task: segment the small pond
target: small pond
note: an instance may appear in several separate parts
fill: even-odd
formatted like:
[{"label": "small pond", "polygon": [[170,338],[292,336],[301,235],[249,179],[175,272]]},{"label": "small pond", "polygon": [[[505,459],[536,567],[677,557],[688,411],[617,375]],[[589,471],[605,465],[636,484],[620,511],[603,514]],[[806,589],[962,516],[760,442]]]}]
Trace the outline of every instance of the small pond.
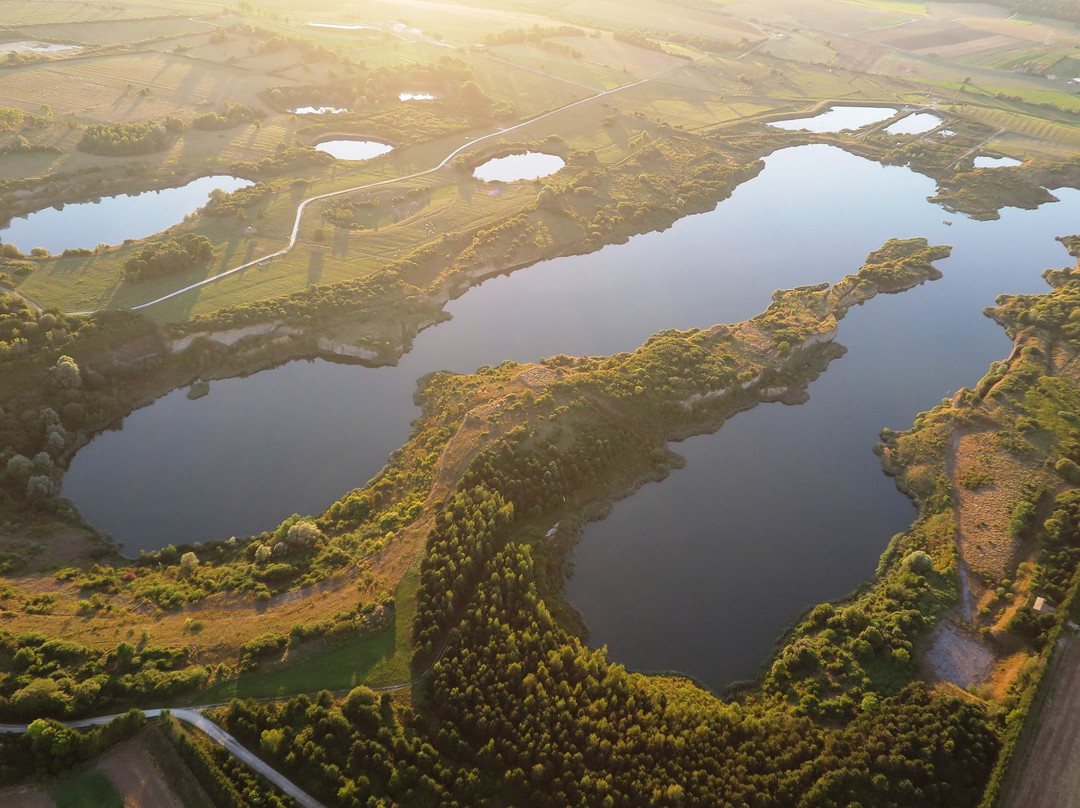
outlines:
[{"label": "small pond", "polygon": [[400,101],[421,101],[434,100],[435,96],[430,93],[421,93],[401,92],[398,97]]},{"label": "small pond", "polygon": [[33,40],[24,40],[12,42],[0,43],[0,53],[35,53],[40,54],[79,50],[79,46],[66,44],[50,43]]},{"label": "small pond", "polygon": [[348,108],[343,108],[328,106],[302,106],[289,111],[295,114],[304,115],[329,114],[339,114],[348,112]]},{"label": "small pond", "polygon": [[920,134],[928,132],[941,124],[941,119],[935,115],[927,113],[914,113],[892,124],[885,129],[886,133],[893,135],[903,135]]},{"label": "small pond", "polygon": [[1020,166],[1022,161],[1011,157],[996,157],[984,155],[979,155],[974,160],[974,168],[1008,167]]},{"label": "small pond", "polygon": [[0,242],[13,243],[25,253],[36,247],[43,247],[53,254],[62,253],[65,249],[92,248],[101,243],[113,245],[122,243],[126,239],[139,239],[162,231],[182,221],[184,216],[205,205],[212,190],[219,189],[229,192],[251,185],[251,181],[226,175],[216,175],[197,179],[183,186],[130,195],[126,194],[106,197],[96,201],[62,205],[33,212],[25,217],[14,218],[6,229],[0,230]]},{"label": "small pond", "polygon": [[315,146],[316,150],[329,154],[336,159],[342,160],[359,161],[371,159],[393,151],[393,146],[379,141],[366,141],[342,139],[321,142]]},{"label": "small pond", "polygon": [[838,132],[845,130],[855,130],[887,119],[896,114],[896,110],[889,107],[869,107],[843,106],[841,107],[832,107],[826,112],[813,117],[770,122],[770,126],[791,131],[804,130],[816,133]]},{"label": "small pond", "polygon": [[489,160],[474,169],[473,174],[476,178],[486,182],[498,181],[503,182],[510,182],[536,179],[553,174],[565,166],[565,161],[557,155],[529,151],[524,153]]}]

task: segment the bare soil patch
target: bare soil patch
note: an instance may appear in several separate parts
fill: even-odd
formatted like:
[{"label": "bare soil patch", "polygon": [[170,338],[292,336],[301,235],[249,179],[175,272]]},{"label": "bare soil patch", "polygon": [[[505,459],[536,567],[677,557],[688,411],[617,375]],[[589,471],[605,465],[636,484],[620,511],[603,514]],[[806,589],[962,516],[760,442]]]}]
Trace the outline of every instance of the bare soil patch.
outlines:
[{"label": "bare soil patch", "polygon": [[[118,745],[109,751],[101,758],[96,767],[108,778],[123,800],[126,808],[143,808],[149,806],[156,808],[186,808],[185,803],[167,785],[161,769],[148,750],[149,734],[159,732],[155,727],[149,727],[134,738]],[[174,777],[178,775],[177,769],[194,781],[178,758],[170,762]]]},{"label": "bare soil patch", "polygon": [[997,580],[1009,577],[1016,563],[1017,543],[1008,536],[1008,526],[1017,495],[1025,483],[1040,473],[1037,467],[1001,450],[994,442],[994,435],[988,431],[963,434],[958,438],[954,458],[954,493],[959,528],[958,549],[973,571],[989,573]]},{"label": "bare soil patch", "polygon": [[935,679],[949,682],[963,688],[984,683],[993,671],[996,662],[993,652],[979,641],[974,635],[962,629],[949,619],[941,621],[932,634],[930,647],[925,654],[924,661]]}]

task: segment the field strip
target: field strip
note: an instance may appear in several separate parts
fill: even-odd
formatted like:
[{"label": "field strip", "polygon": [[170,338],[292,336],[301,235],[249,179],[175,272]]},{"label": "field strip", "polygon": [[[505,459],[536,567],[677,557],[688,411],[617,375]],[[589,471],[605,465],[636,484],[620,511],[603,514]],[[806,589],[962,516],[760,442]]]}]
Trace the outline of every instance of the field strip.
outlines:
[{"label": "field strip", "polygon": [[[284,255],[291,251],[295,245],[304,211],[309,204],[326,199],[346,194],[422,177],[442,169],[461,152],[491,138],[501,136],[572,108],[638,85],[651,79],[644,78],[631,83],[595,94],[534,117],[513,126],[470,140],[450,153],[433,168],[407,175],[322,194],[305,199],[299,204],[288,243],[280,250],[217,274],[153,300],[131,307],[130,310],[139,310],[168,300],[236,273]],[[94,313],[93,311],[67,312],[70,315],[86,315]]]}]

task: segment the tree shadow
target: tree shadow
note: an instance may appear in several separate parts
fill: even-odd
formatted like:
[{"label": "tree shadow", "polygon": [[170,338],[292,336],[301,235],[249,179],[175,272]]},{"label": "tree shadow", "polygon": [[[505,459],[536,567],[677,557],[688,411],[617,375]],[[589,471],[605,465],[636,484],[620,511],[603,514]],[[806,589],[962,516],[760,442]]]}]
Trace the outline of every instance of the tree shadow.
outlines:
[{"label": "tree shadow", "polygon": [[324,264],[324,251],[320,249],[311,249],[309,252],[309,261],[307,282],[309,286],[316,284],[320,281]]},{"label": "tree shadow", "polygon": [[226,271],[235,263],[233,259],[236,251],[239,245],[239,241],[238,237],[232,237],[226,244],[217,271],[219,273]]},{"label": "tree shadow", "polygon": [[80,275],[92,270],[95,260],[95,256],[87,256],[75,259],[62,257],[54,263],[49,274],[56,276],[62,276],[79,274]]},{"label": "tree shadow", "polygon": [[344,258],[348,256],[351,231],[346,228],[336,227],[333,232],[332,251],[332,256],[336,258]]}]

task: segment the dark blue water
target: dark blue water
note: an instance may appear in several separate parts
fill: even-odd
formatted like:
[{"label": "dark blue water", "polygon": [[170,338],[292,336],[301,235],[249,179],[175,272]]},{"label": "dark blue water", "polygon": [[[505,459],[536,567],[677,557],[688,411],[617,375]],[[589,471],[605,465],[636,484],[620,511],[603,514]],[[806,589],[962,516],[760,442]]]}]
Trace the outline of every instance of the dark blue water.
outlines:
[{"label": "dark blue water", "polygon": [[732,418],[719,432],[673,445],[688,461],[686,468],[618,503],[608,520],[588,526],[577,550],[567,598],[585,615],[595,645],[607,644],[612,658],[638,669],[679,669],[716,686],[751,675],[778,633],[807,605],[841,596],[871,574],[890,537],[910,523],[915,511],[884,474],[871,450],[882,426],[901,429],[958,387],[972,384],[1010,349],[1003,332],[980,313],[1001,292],[1042,292],[1041,270],[1071,263],[1054,236],[1080,231],[1080,192],[1061,192],[1063,201],[1035,211],[1006,210],[996,223],[955,218],[925,200],[934,183],[903,168],[881,166],[829,147],[806,146],[775,153],[760,176],[745,184],[715,210],[591,254],[558,259],[483,284],[448,306],[455,319],[423,332],[397,368],[371,368],[300,361],[249,378],[212,382],[209,396],[191,402],[179,390],[127,418],[121,431],[102,434],[76,456],[62,488],[92,523],[124,542],[128,551],[270,529],[293,512],[317,513],[343,493],[366,482],[407,437],[416,378],[434,369],[470,370],[507,359],[527,361],[554,354],[603,354],[632,349],[657,330],[741,321],[766,308],[773,289],[840,279],[889,238],[918,236],[954,245],[953,257],[939,263],[945,279],[859,306],[841,323],[838,340],[850,350],[810,387],[811,401],[798,407],[769,404]]}]

